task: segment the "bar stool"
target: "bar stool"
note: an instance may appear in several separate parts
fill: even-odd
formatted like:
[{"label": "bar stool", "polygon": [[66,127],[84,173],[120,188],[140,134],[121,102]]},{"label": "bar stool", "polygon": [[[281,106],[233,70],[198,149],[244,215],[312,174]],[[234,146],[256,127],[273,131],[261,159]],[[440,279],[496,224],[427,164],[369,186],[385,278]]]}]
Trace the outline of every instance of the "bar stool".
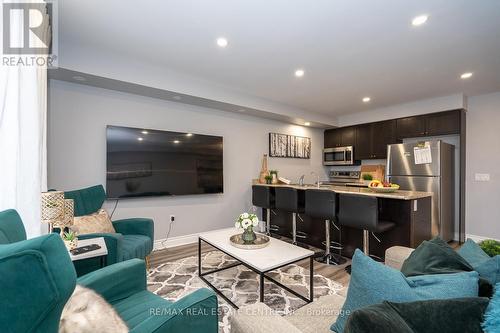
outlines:
[{"label": "bar stool", "polygon": [[272,188],[268,186],[252,185],[252,204],[257,207],[260,207],[266,209],[266,234],[271,236],[271,231],[278,231],[280,226],[275,225],[271,225],[271,209],[275,209],[275,197],[274,192]]},{"label": "bar stool", "polygon": [[[305,197],[304,191],[298,191],[297,189],[290,187],[275,187],[275,204],[276,208],[292,213],[292,244],[307,248],[309,247],[305,244],[297,242],[297,238],[306,239],[307,235],[306,233],[297,231],[297,214],[304,213]],[[301,219],[299,214],[299,218]]]},{"label": "bar stool", "polygon": [[305,192],[305,214],[311,217],[323,219],[325,222],[325,242],[323,242],[325,246],[325,252],[321,256],[316,258],[317,261],[328,264],[337,265],[345,264],[346,260],[340,254],[332,254],[331,251],[332,248],[340,252],[342,249],[342,243],[330,241],[330,223],[340,232],[340,228],[335,223],[337,217],[336,214],[336,193],[332,191],[317,189],[307,189]]},{"label": "bar stool", "polygon": [[376,197],[348,194],[339,194],[339,207],[338,220],[340,225],[363,230],[363,252],[369,256],[369,247],[370,233],[380,242],[374,234],[384,233],[394,228],[396,224],[392,222],[379,220],[379,215],[378,200]]}]

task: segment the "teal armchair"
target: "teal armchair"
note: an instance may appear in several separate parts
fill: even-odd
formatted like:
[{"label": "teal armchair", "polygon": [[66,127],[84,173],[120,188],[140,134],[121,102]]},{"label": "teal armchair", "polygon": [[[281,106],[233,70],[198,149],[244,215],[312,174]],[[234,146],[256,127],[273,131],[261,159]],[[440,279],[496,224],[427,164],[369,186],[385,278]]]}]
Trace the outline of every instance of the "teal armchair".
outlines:
[{"label": "teal armchair", "polygon": [[175,302],[170,302],[148,291],[147,288],[145,264],[143,260],[133,259],[114,264],[87,274],[77,279],[76,273],[66,248],[58,234],[51,234],[27,240],[23,224],[16,210],[0,211],[0,331],[4,333],[57,333],[62,310],[73,291],[77,283],[94,290],[105,298],[114,308],[127,325],[132,333],[216,333],[218,329],[217,298],[213,291],[206,289],[200,289]]},{"label": "teal armchair", "polygon": [[[99,237],[104,237],[108,251],[108,255],[106,261],[108,265],[130,259],[136,258],[148,260],[148,257],[153,248],[154,234],[154,225],[153,220],[145,218],[131,218],[127,219],[117,220],[112,222],[117,233],[99,233],[79,235],[79,239],[85,239]],[[88,215],[97,212],[102,206],[106,198],[106,194],[102,185],[97,185],[87,188],[65,192],[65,198],[74,199],[75,209],[75,216],[79,216]],[[76,262],[75,265],[78,277],[99,268],[100,262],[97,260],[88,259],[80,262]]]}]

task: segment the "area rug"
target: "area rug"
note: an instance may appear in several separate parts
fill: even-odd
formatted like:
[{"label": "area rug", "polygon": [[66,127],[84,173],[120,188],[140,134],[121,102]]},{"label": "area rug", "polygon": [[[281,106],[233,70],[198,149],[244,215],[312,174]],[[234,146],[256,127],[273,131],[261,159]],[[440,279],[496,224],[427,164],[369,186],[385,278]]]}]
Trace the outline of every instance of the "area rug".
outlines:
[{"label": "area rug", "polygon": [[[193,256],[162,264],[148,272],[148,290],[170,301],[175,301],[196,290],[207,286],[198,276],[198,256]],[[225,294],[231,300],[240,307],[258,302],[259,294],[259,282],[258,275],[242,265],[212,274],[204,277]],[[265,280],[265,296],[264,303],[281,315],[289,314],[307,303],[287,292],[272,282]],[[303,295],[309,296],[309,269],[292,264],[267,274],[273,278]],[[236,262],[235,260],[219,251],[211,251],[202,254],[202,261],[203,271],[224,267]],[[326,295],[337,294],[344,286],[318,274],[314,274],[314,297],[316,298]],[[218,296],[219,312],[219,333],[230,333],[229,317],[234,309],[222,298]]]}]

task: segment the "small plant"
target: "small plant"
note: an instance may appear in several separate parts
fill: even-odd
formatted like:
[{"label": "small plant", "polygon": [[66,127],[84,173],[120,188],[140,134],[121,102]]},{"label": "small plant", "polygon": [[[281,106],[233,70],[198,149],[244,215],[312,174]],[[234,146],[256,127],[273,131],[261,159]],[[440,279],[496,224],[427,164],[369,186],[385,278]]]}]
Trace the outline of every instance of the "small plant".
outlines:
[{"label": "small plant", "polygon": [[479,244],[485,253],[492,257],[498,255],[500,255],[500,242],[495,240],[484,240]]},{"label": "small plant", "polygon": [[73,241],[75,240],[77,236],[75,232],[73,231],[67,231],[69,232],[64,232],[63,237],[62,237],[64,241]]},{"label": "small plant", "polygon": [[272,182],[273,177],[271,175],[267,175],[265,176],[266,184],[271,184]]},{"label": "small plant", "polygon": [[368,173],[364,173],[362,176],[362,179],[365,181],[371,181],[373,180],[373,176],[372,175]]}]

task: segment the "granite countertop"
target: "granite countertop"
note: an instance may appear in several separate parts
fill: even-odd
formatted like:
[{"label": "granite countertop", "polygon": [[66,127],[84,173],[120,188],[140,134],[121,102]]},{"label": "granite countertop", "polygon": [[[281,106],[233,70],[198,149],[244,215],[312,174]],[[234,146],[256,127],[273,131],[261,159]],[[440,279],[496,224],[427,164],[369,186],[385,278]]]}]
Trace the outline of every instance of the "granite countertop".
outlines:
[{"label": "granite countertop", "polygon": [[[321,185],[319,189],[329,191],[333,191],[337,193],[356,194],[376,197],[383,198],[405,200],[413,200],[432,196],[432,192],[408,191],[402,190],[398,190],[394,192],[390,193],[385,193],[375,192],[368,188],[354,187],[343,186],[327,185]],[[285,185],[287,184],[262,184],[254,182],[254,185],[276,187],[292,187],[300,190],[315,189],[319,188],[315,185],[305,185],[303,186],[295,184]]]}]

